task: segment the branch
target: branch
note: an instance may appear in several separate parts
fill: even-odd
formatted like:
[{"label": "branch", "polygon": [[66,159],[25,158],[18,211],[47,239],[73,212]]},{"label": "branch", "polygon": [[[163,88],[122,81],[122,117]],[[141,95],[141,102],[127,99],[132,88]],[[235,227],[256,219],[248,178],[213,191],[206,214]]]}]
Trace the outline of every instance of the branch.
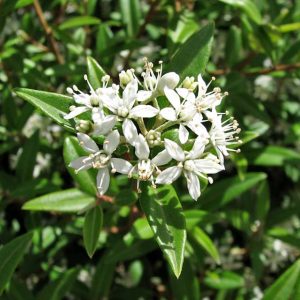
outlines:
[{"label": "branch", "polygon": [[39,0],[34,0],[33,2],[35,10],[38,16],[40,22],[46,34],[51,49],[57,60],[59,64],[63,64],[64,62],[63,56],[61,54],[57,43],[54,38],[52,29],[51,28],[48,24],[44,16],[42,9],[40,5]]},{"label": "branch", "polygon": [[[274,66],[270,68],[261,69],[256,71],[240,71],[243,75],[250,76],[263,75],[275,72],[282,71],[290,71],[298,69],[300,69],[300,63],[296,63],[292,64],[281,64]],[[220,69],[209,72],[209,74],[216,76],[220,75],[224,75],[229,73],[234,70],[228,68],[226,69]],[[240,70],[235,70],[238,71]]]}]

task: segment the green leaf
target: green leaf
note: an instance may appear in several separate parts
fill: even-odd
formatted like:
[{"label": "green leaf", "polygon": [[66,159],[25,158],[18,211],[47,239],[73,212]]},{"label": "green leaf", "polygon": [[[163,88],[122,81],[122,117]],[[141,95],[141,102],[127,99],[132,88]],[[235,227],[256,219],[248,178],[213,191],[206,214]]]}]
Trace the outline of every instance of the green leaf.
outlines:
[{"label": "green leaf", "polygon": [[207,234],[202,230],[198,227],[194,227],[190,232],[189,230],[189,235],[214,259],[217,264],[220,264],[220,257],[218,251],[213,242]]},{"label": "green leaf", "polygon": [[127,33],[129,37],[135,37],[138,32],[140,24],[141,18],[141,12],[140,1],[136,0],[121,0],[119,1],[120,5],[120,8],[123,22],[127,27]]},{"label": "green leaf", "polygon": [[300,28],[300,22],[294,22],[296,23],[285,24],[278,26],[279,31],[283,33],[294,31],[298,31]]},{"label": "green leaf", "polygon": [[0,295],[1,295],[6,285],[9,281],[14,271],[21,260],[28,247],[31,242],[33,234],[34,233],[30,232],[16,238],[5,245],[0,249]]},{"label": "green leaf", "polygon": [[256,5],[252,0],[218,0],[220,1],[227,4],[240,9],[253,21],[258,24],[261,24],[262,22],[262,18],[261,14]]},{"label": "green leaf", "polygon": [[98,18],[90,16],[81,16],[77,17],[73,17],[68,19],[59,25],[59,29],[62,30],[78,27],[80,27],[90,25],[96,25],[100,24],[100,20]]},{"label": "green leaf", "polygon": [[102,207],[100,206],[96,206],[92,208],[86,213],[86,214],[84,222],[83,232],[83,236],[85,248],[90,258],[92,257],[96,249],[102,226],[103,220],[103,214]]},{"label": "green leaf", "polygon": [[298,260],[286,271],[265,291],[264,295],[263,300],[278,300],[295,299],[299,299],[300,293],[300,260]]},{"label": "green leaf", "polygon": [[25,210],[40,211],[46,211],[69,212],[77,212],[92,204],[95,200],[94,198],[74,188],[75,189],[70,189],[62,191],[51,193],[38,197],[27,202],[21,207]]},{"label": "green leaf", "polygon": [[214,28],[214,24],[210,23],[194,34],[182,45],[171,60],[167,67],[167,71],[173,71],[179,74],[183,80],[187,76],[196,76],[200,73],[204,72],[210,55],[212,44]]},{"label": "green leaf", "polygon": [[[78,184],[82,190],[90,194],[95,196],[97,194],[96,181],[96,170],[92,169],[86,171],[82,171],[76,174],[73,168],[67,167],[70,174],[73,178]],[[81,156],[87,155],[86,153],[79,144],[77,138],[73,137],[67,137],[64,142],[63,153],[64,158],[66,166],[70,165],[70,162],[77,158]]]},{"label": "green leaf", "polygon": [[33,105],[38,108],[57,123],[72,131],[74,131],[71,121],[65,120],[63,116],[69,112],[69,107],[72,105],[73,101],[71,97],[66,96],[54,93],[46,92],[35,90],[23,88],[19,88],[14,90],[19,97],[29,102]]},{"label": "green leaf", "polygon": [[230,27],[227,38],[225,48],[226,61],[227,65],[231,67],[235,65],[239,60],[241,55],[242,41],[242,36],[241,29],[234,25]]},{"label": "green leaf", "polygon": [[263,180],[258,184],[257,193],[257,199],[255,207],[255,220],[265,221],[267,215],[270,207],[270,193],[269,184],[267,180]]},{"label": "green leaf", "polygon": [[206,190],[201,197],[199,202],[199,206],[204,209],[209,210],[215,210],[227,204],[232,201],[245,192],[250,189],[262,180],[266,179],[267,175],[264,173],[258,173],[252,172],[254,173],[249,173],[245,174],[244,180],[242,180],[237,176],[232,177],[224,179],[215,183]]},{"label": "green leaf", "polygon": [[186,239],[186,226],[181,204],[175,190],[171,185],[167,185],[154,189],[147,185],[147,183],[142,183],[142,193],[140,197],[140,204],[154,233],[156,241],[165,255],[176,277],[180,275],[184,258],[184,251]]},{"label": "green leaf", "polygon": [[243,277],[233,272],[228,271],[224,271],[219,273],[215,272],[209,272],[205,278],[204,283],[208,286],[215,289],[235,289],[243,287],[245,283]]},{"label": "green leaf", "polygon": [[195,273],[195,270],[193,270],[191,261],[189,259],[185,259],[185,260],[180,277],[177,279],[171,272],[170,267],[169,269],[169,273],[172,291],[172,299],[179,299],[190,300],[201,299],[200,294],[200,289],[199,282]]},{"label": "green leaf", "polygon": [[37,296],[37,300],[58,300],[63,299],[65,295],[71,288],[74,284],[77,278],[79,270],[78,268],[72,268],[61,274],[59,278],[54,281],[50,282]]},{"label": "green leaf", "polygon": [[20,179],[22,182],[31,180],[33,177],[33,171],[35,166],[37,153],[39,148],[39,133],[37,130],[24,144],[23,149],[22,147],[22,152],[18,160],[18,163],[16,167],[16,171],[17,175]]},{"label": "green leaf", "polygon": [[106,73],[103,69],[94,58],[88,56],[87,59],[87,66],[88,78],[91,84],[94,89],[100,88],[102,86],[101,81],[101,79]]},{"label": "green leaf", "polygon": [[277,146],[268,146],[261,149],[248,149],[246,153],[245,154],[249,162],[249,164],[255,165],[266,166],[283,166],[285,163],[290,162],[300,162],[300,154],[297,152],[291,149],[286,148]]}]

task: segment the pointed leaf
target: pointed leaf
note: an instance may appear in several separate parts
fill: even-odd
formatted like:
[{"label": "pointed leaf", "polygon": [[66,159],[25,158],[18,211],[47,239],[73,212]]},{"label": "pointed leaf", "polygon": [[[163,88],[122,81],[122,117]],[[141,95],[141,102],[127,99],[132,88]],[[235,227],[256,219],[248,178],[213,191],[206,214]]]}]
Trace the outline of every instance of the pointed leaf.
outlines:
[{"label": "pointed leaf", "polygon": [[19,236],[7,244],[0,248],[0,295],[1,295],[6,285],[10,279],[12,275],[18,264],[19,264],[31,241],[33,234],[32,232]]},{"label": "pointed leaf", "polygon": [[205,69],[210,55],[212,44],[214,28],[214,24],[210,23],[202,28],[202,29],[191,36],[179,49],[171,60],[170,64],[167,67],[167,71],[171,71],[175,72],[179,74],[181,78],[185,78],[187,76],[196,76],[200,73],[203,73]]},{"label": "pointed leaf", "polygon": [[72,105],[73,101],[71,97],[66,96],[54,93],[46,92],[35,90],[23,88],[15,89],[16,94],[21,98],[29,102],[33,105],[38,108],[57,123],[72,131],[74,131],[71,121],[63,119],[65,114],[69,113],[69,107]]},{"label": "pointed leaf", "polygon": [[91,84],[94,89],[100,88],[102,86],[101,79],[106,73],[103,69],[98,63],[95,59],[89,56],[88,58],[87,56],[87,66],[88,78]]},{"label": "pointed leaf", "polygon": [[184,258],[184,251],[186,239],[186,226],[181,204],[175,190],[171,185],[167,185],[154,189],[147,185],[147,183],[142,183],[142,193],[140,197],[140,204],[154,233],[156,241],[165,255],[176,277],[180,275]]},{"label": "pointed leaf", "polygon": [[96,206],[92,208],[86,213],[86,214],[84,222],[83,232],[83,236],[85,248],[90,258],[92,257],[96,249],[102,226],[103,220],[103,214],[102,207],[100,206]]},{"label": "pointed leaf", "polygon": [[96,200],[91,196],[82,192],[77,189],[69,189],[67,190],[61,191],[47,194],[31,200],[27,202],[23,205],[22,209],[26,210],[41,211],[46,211],[69,212],[77,212],[92,204]]},{"label": "pointed leaf", "polygon": [[59,29],[62,30],[63,30],[76,27],[80,27],[90,25],[96,25],[100,24],[100,20],[98,18],[90,16],[80,16],[78,17],[73,17],[68,19],[59,25]]}]

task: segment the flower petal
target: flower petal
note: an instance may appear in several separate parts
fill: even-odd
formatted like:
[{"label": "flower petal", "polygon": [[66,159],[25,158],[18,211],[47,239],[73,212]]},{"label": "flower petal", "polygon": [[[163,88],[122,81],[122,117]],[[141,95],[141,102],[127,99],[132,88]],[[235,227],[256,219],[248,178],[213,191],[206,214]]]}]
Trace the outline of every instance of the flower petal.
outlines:
[{"label": "flower petal", "polygon": [[168,139],[166,139],[164,140],[165,144],[165,147],[168,152],[172,158],[178,161],[183,161],[185,159],[185,155],[184,152],[180,146],[176,143]]},{"label": "flower petal", "polygon": [[137,96],[138,84],[136,79],[135,79],[133,80],[132,80],[128,83],[123,92],[123,99],[126,106],[127,107],[131,108],[133,105],[135,101]]},{"label": "flower petal", "polygon": [[[214,174],[224,170],[224,167],[222,166],[214,160],[209,158],[205,158],[203,159],[199,159],[193,160],[195,166],[197,171],[198,172],[206,174]],[[214,156],[216,160],[218,158]]]},{"label": "flower petal", "polygon": [[131,120],[127,119],[125,119],[122,125],[123,134],[128,142],[129,143],[130,143],[133,147],[135,142],[138,137],[138,134],[137,129],[135,125]]},{"label": "flower petal", "polygon": [[160,152],[152,159],[152,163],[156,165],[157,166],[161,166],[166,164],[170,162],[172,158],[169,154],[167,150],[164,150]]},{"label": "flower petal", "polygon": [[193,147],[189,153],[187,157],[187,158],[191,159],[195,159],[201,157],[199,156],[203,154],[205,147],[205,146],[207,143],[207,139],[204,139],[204,138],[200,136],[195,139]]},{"label": "flower petal", "polygon": [[157,176],[156,181],[157,184],[170,184],[180,177],[180,176],[182,172],[182,168],[175,166],[168,168],[163,171]]},{"label": "flower petal", "polygon": [[165,87],[170,88],[168,89],[173,89],[176,87],[180,80],[180,78],[178,74],[174,72],[170,72],[165,74],[159,79],[157,86],[157,90],[162,94],[164,91]]},{"label": "flower petal", "polygon": [[194,103],[195,101],[195,94],[189,90],[185,88],[177,88],[176,90],[179,95],[184,99],[188,100],[189,102]]},{"label": "flower petal", "polygon": [[74,168],[76,171],[77,172],[84,170],[86,170],[92,167],[92,158],[91,158],[88,156],[82,156],[72,161],[69,165],[69,167]]},{"label": "flower petal", "polygon": [[190,196],[195,200],[196,200],[200,197],[201,193],[199,180],[197,176],[197,175],[192,172],[189,172],[185,171],[184,174],[186,178],[187,182],[187,184]]},{"label": "flower petal", "polygon": [[160,112],[160,115],[165,119],[169,121],[173,121],[177,120],[177,116],[176,112],[173,108],[169,107],[165,107],[167,108],[163,108]]},{"label": "flower petal", "polygon": [[111,164],[112,168],[116,170],[116,172],[123,174],[128,174],[132,167],[131,163],[123,159],[117,158],[112,158],[111,160]]},{"label": "flower petal", "polygon": [[94,126],[94,130],[93,134],[96,135],[105,135],[112,130],[115,125],[117,121],[117,117],[112,115],[108,115],[110,116],[106,116],[101,122],[95,124]]},{"label": "flower petal", "polygon": [[185,144],[187,141],[189,136],[189,132],[186,128],[186,127],[181,124],[180,123],[179,130],[179,139],[182,144]]},{"label": "flower petal", "polygon": [[80,106],[82,107],[77,107],[70,112],[70,113],[65,115],[64,118],[64,119],[68,120],[73,118],[89,110],[89,108],[85,106]]},{"label": "flower petal", "polygon": [[86,134],[82,133],[77,133],[77,137],[79,141],[81,146],[88,152],[93,153],[95,153],[99,151],[99,148],[93,139]]},{"label": "flower petal", "polygon": [[146,160],[149,158],[150,150],[146,140],[143,135],[139,134],[138,138],[136,140],[134,145],[135,147],[135,153],[137,157],[141,160]]},{"label": "flower petal", "polygon": [[159,110],[155,108],[150,105],[138,105],[131,109],[130,114],[131,117],[136,118],[140,117],[143,118],[151,118],[155,116],[159,113]]},{"label": "flower petal", "polygon": [[98,191],[100,194],[101,195],[105,194],[108,189],[110,181],[110,175],[107,167],[101,169],[99,169],[97,175],[97,187]]},{"label": "flower petal", "polygon": [[137,101],[142,102],[146,101],[147,100],[152,96],[152,92],[151,91],[147,91],[141,90],[142,91],[138,91],[137,96]]},{"label": "flower petal", "polygon": [[205,95],[205,94],[207,90],[207,86],[201,75],[202,74],[199,74],[197,79],[198,81],[198,97],[201,96]]},{"label": "flower petal", "polygon": [[208,134],[207,130],[201,122],[202,122],[202,118],[200,114],[197,113],[191,121],[187,122],[187,126],[196,134],[199,136],[203,137],[205,139],[209,138],[209,134]]},{"label": "flower petal", "polygon": [[164,90],[164,92],[168,100],[177,112],[180,110],[181,106],[180,102],[180,98],[178,94],[173,90],[167,87],[165,87]]},{"label": "flower petal", "polygon": [[118,131],[119,130],[115,130],[111,132],[106,138],[103,145],[103,149],[110,154],[114,152],[119,144],[120,140],[120,135]]}]

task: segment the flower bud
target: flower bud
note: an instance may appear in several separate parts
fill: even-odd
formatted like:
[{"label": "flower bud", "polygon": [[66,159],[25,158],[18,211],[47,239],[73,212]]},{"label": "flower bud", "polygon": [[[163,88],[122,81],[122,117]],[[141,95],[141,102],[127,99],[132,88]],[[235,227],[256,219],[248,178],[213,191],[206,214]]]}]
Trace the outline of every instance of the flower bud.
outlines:
[{"label": "flower bud", "polygon": [[164,74],[160,79],[157,86],[157,90],[162,94],[163,94],[164,88],[167,87],[171,89],[174,89],[178,84],[180,80],[180,79],[179,75],[174,72],[171,72]]},{"label": "flower bud", "polygon": [[78,132],[85,133],[87,134],[91,132],[92,126],[91,122],[86,120],[80,120],[76,125],[76,129]]},{"label": "flower bud", "polygon": [[182,85],[182,87],[188,89],[192,91],[197,87],[198,83],[196,81],[195,83],[195,78],[193,77],[186,77],[183,82]]},{"label": "flower bud", "polygon": [[120,84],[124,87],[132,80],[134,79],[133,72],[132,70],[128,70],[125,72],[126,71],[122,71],[119,75]]}]

